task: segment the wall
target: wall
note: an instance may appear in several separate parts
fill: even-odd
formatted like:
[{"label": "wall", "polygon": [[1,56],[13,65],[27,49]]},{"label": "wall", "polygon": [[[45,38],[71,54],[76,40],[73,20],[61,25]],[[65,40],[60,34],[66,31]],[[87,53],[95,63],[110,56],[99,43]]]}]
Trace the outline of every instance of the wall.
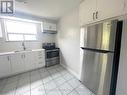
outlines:
[{"label": "wall", "polygon": [[[42,43],[47,42],[55,42],[56,35],[49,34],[45,34],[40,31],[39,31],[37,36],[38,40],[39,41],[36,41],[32,42],[34,41],[29,41],[25,42],[25,45],[27,49],[38,49],[42,48]],[[4,30],[2,34],[3,36],[3,38],[0,38],[0,52],[5,52],[18,50],[22,50],[23,49],[22,44],[22,42],[7,42],[6,40]],[[16,13],[14,16],[16,17],[28,19],[33,20],[41,21],[45,22],[44,21],[48,22],[57,23],[55,21],[42,18],[41,18],[34,16],[26,14],[20,13]]]},{"label": "wall", "polygon": [[121,47],[122,45],[121,49],[120,62],[118,77],[117,86],[117,88],[116,95],[127,95],[127,19],[124,23],[123,35],[121,36],[123,36],[122,39],[122,44]]},{"label": "wall", "polygon": [[58,28],[57,43],[59,48],[60,46],[61,52],[61,64],[65,66],[67,68],[72,71],[72,73],[78,76],[80,72],[80,29],[79,25],[78,12],[78,8],[75,9],[66,15],[62,17],[58,23]]}]

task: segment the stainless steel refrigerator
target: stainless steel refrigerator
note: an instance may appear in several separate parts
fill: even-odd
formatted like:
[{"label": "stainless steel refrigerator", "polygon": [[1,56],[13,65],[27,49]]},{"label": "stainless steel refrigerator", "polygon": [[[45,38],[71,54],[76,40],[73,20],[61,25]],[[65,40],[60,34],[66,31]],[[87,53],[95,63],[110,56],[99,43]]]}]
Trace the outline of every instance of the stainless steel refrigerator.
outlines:
[{"label": "stainless steel refrigerator", "polygon": [[90,25],[83,27],[82,28],[82,32],[84,32],[84,46],[80,48],[82,48],[84,52],[82,71],[81,78],[82,83],[88,88],[96,95],[115,95],[116,86],[118,69],[119,63],[120,47],[121,43],[122,27],[123,21],[113,20],[111,21],[106,21],[101,23]]}]

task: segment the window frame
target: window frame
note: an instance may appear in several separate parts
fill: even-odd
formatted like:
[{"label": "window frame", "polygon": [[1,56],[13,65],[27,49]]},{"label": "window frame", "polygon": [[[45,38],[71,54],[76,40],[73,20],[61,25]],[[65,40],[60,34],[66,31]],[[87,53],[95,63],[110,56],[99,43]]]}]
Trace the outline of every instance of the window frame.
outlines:
[{"label": "window frame", "polygon": [[[3,18],[3,23],[5,34],[5,40],[8,42],[23,42],[21,41],[30,42],[35,42],[39,41],[38,36],[38,32],[41,31],[42,31],[43,27],[43,22],[31,20],[24,19],[16,18]],[[37,33],[36,34],[26,33],[11,33],[7,32],[7,27],[6,22],[7,20],[15,21],[24,22],[28,23],[26,22],[31,23],[35,23],[37,26],[36,25],[37,29]],[[12,41],[14,40],[9,40],[9,36],[8,35],[10,34],[18,34],[23,36],[23,40],[16,40]],[[36,37],[36,40],[25,40],[25,35],[32,35]]]}]

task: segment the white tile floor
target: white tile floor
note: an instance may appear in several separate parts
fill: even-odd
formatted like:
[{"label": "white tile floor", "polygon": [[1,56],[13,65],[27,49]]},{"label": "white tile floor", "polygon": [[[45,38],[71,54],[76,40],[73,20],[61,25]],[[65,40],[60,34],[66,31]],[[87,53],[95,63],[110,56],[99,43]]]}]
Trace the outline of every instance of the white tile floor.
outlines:
[{"label": "white tile floor", "polygon": [[14,76],[7,79],[0,80],[0,95],[94,95],[83,85],[71,74],[65,69],[61,66],[60,65],[56,65],[51,67],[45,68],[43,68],[29,72],[17,75],[18,76]]}]

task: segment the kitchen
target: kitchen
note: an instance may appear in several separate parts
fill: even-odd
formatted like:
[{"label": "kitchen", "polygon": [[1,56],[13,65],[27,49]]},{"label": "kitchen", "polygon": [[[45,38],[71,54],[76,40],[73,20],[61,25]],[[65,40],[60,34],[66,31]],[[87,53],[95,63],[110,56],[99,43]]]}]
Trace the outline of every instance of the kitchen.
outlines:
[{"label": "kitchen", "polygon": [[[35,1],[33,0],[15,0],[14,4],[15,6],[15,12],[12,14],[0,14],[0,79],[0,95],[124,95],[127,93],[126,90],[127,84],[126,80],[127,78],[125,74],[126,70],[126,55],[127,57],[126,43],[127,17],[126,19],[127,9],[127,0],[65,0],[48,1],[42,0]],[[92,53],[92,52],[94,52],[94,57]],[[102,62],[105,64],[100,64]]]}]

